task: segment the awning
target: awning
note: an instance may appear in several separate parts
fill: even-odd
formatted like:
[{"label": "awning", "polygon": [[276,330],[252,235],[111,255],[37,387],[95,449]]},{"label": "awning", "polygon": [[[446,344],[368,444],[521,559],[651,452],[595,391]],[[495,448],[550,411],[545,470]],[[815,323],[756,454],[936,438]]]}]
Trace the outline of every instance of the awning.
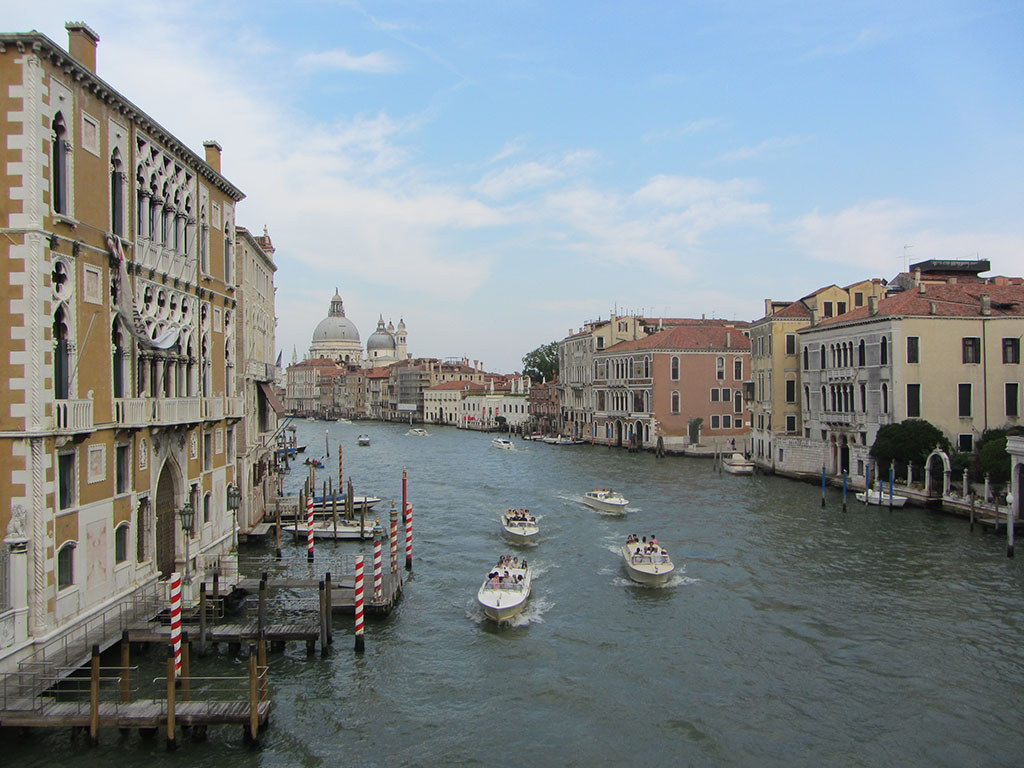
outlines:
[{"label": "awning", "polygon": [[266,399],[270,406],[275,412],[279,418],[284,415],[285,409],[269,383],[260,381],[258,384]]}]

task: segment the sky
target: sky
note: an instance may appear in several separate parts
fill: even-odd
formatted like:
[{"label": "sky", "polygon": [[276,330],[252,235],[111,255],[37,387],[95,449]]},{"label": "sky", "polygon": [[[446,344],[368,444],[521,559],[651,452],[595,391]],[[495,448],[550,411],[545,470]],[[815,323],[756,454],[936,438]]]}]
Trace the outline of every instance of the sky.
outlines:
[{"label": "sky", "polygon": [[1024,4],[1018,1],[845,2],[436,0],[243,2],[49,1],[41,4],[0,0],[4,31],[38,30],[66,47],[65,21],[86,21],[99,35],[98,74],[201,156],[205,139],[222,145],[222,173],[248,196],[237,207],[237,223],[258,234],[266,226],[277,250],[277,344],[289,361],[294,347],[301,358],[337,286],[364,345],[379,317],[408,325],[408,349],[414,356],[480,359],[491,372],[519,371],[524,353],[612,312],[754,320],[763,314],[764,298],[795,300],[824,285],[895,275],[908,263],[929,259],[989,258],[993,274],[1024,275]]}]

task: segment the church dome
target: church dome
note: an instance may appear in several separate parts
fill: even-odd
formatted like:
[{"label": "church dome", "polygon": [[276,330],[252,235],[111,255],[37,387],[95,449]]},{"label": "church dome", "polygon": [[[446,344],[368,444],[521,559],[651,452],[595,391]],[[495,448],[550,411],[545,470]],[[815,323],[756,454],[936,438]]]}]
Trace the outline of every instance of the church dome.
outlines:
[{"label": "church dome", "polygon": [[367,345],[367,353],[376,352],[394,352],[396,349],[396,342],[394,336],[388,332],[381,316],[376,331],[368,338]]},{"label": "church dome", "polygon": [[360,339],[358,331],[353,322],[344,316],[329,316],[321,321],[316,327],[312,337],[313,342],[351,341],[358,343]]},{"label": "church dome", "polygon": [[359,333],[354,323],[346,317],[341,297],[337,290],[331,301],[327,317],[320,321],[313,332],[310,353],[310,358],[340,359],[349,360],[353,358],[360,359],[362,355]]}]

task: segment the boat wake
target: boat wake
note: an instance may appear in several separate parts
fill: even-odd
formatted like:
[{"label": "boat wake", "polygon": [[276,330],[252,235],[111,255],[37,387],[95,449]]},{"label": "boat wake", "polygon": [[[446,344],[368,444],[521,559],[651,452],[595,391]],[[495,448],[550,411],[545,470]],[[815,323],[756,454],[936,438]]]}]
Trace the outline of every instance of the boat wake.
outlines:
[{"label": "boat wake", "polygon": [[690,586],[702,580],[696,578],[688,577],[684,574],[676,572],[665,583],[657,585],[639,583],[621,575],[616,575],[612,580],[613,585],[619,587],[646,589],[664,589]]},{"label": "boat wake", "polygon": [[[532,624],[544,622],[544,614],[554,606],[554,602],[549,601],[533,593],[523,611],[510,619],[502,623],[502,626],[511,627],[523,627]],[[485,614],[482,607],[476,601],[466,606],[466,615],[469,620],[478,625],[482,625],[492,621]]]}]

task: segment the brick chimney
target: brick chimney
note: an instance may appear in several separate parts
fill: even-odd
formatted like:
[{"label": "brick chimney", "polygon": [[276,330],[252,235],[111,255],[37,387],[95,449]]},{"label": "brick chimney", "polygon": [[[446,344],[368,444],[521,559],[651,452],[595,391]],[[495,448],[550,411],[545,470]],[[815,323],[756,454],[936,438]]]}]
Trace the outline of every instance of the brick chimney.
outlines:
[{"label": "brick chimney", "polygon": [[991,298],[989,294],[982,294],[980,298],[981,305],[980,310],[982,316],[991,316]]},{"label": "brick chimney", "polygon": [[868,305],[869,315],[873,316],[877,315],[878,311],[877,301],[877,297],[873,296],[868,296]]},{"label": "brick chimney", "polygon": [[69,42],[68,50],[71,56],[93,73],[96,73],[96,54],[97,44],[100,38],[96,32],[83,22],[66,22],[65,27],[68,32]]},{"label": "brick chimney", "polygon": [[219,174],[221,171],[221,156],[222,148],[217,141],[210,140],[202,142],[205,149],[205,157],[206,163],[210,166]]}]

